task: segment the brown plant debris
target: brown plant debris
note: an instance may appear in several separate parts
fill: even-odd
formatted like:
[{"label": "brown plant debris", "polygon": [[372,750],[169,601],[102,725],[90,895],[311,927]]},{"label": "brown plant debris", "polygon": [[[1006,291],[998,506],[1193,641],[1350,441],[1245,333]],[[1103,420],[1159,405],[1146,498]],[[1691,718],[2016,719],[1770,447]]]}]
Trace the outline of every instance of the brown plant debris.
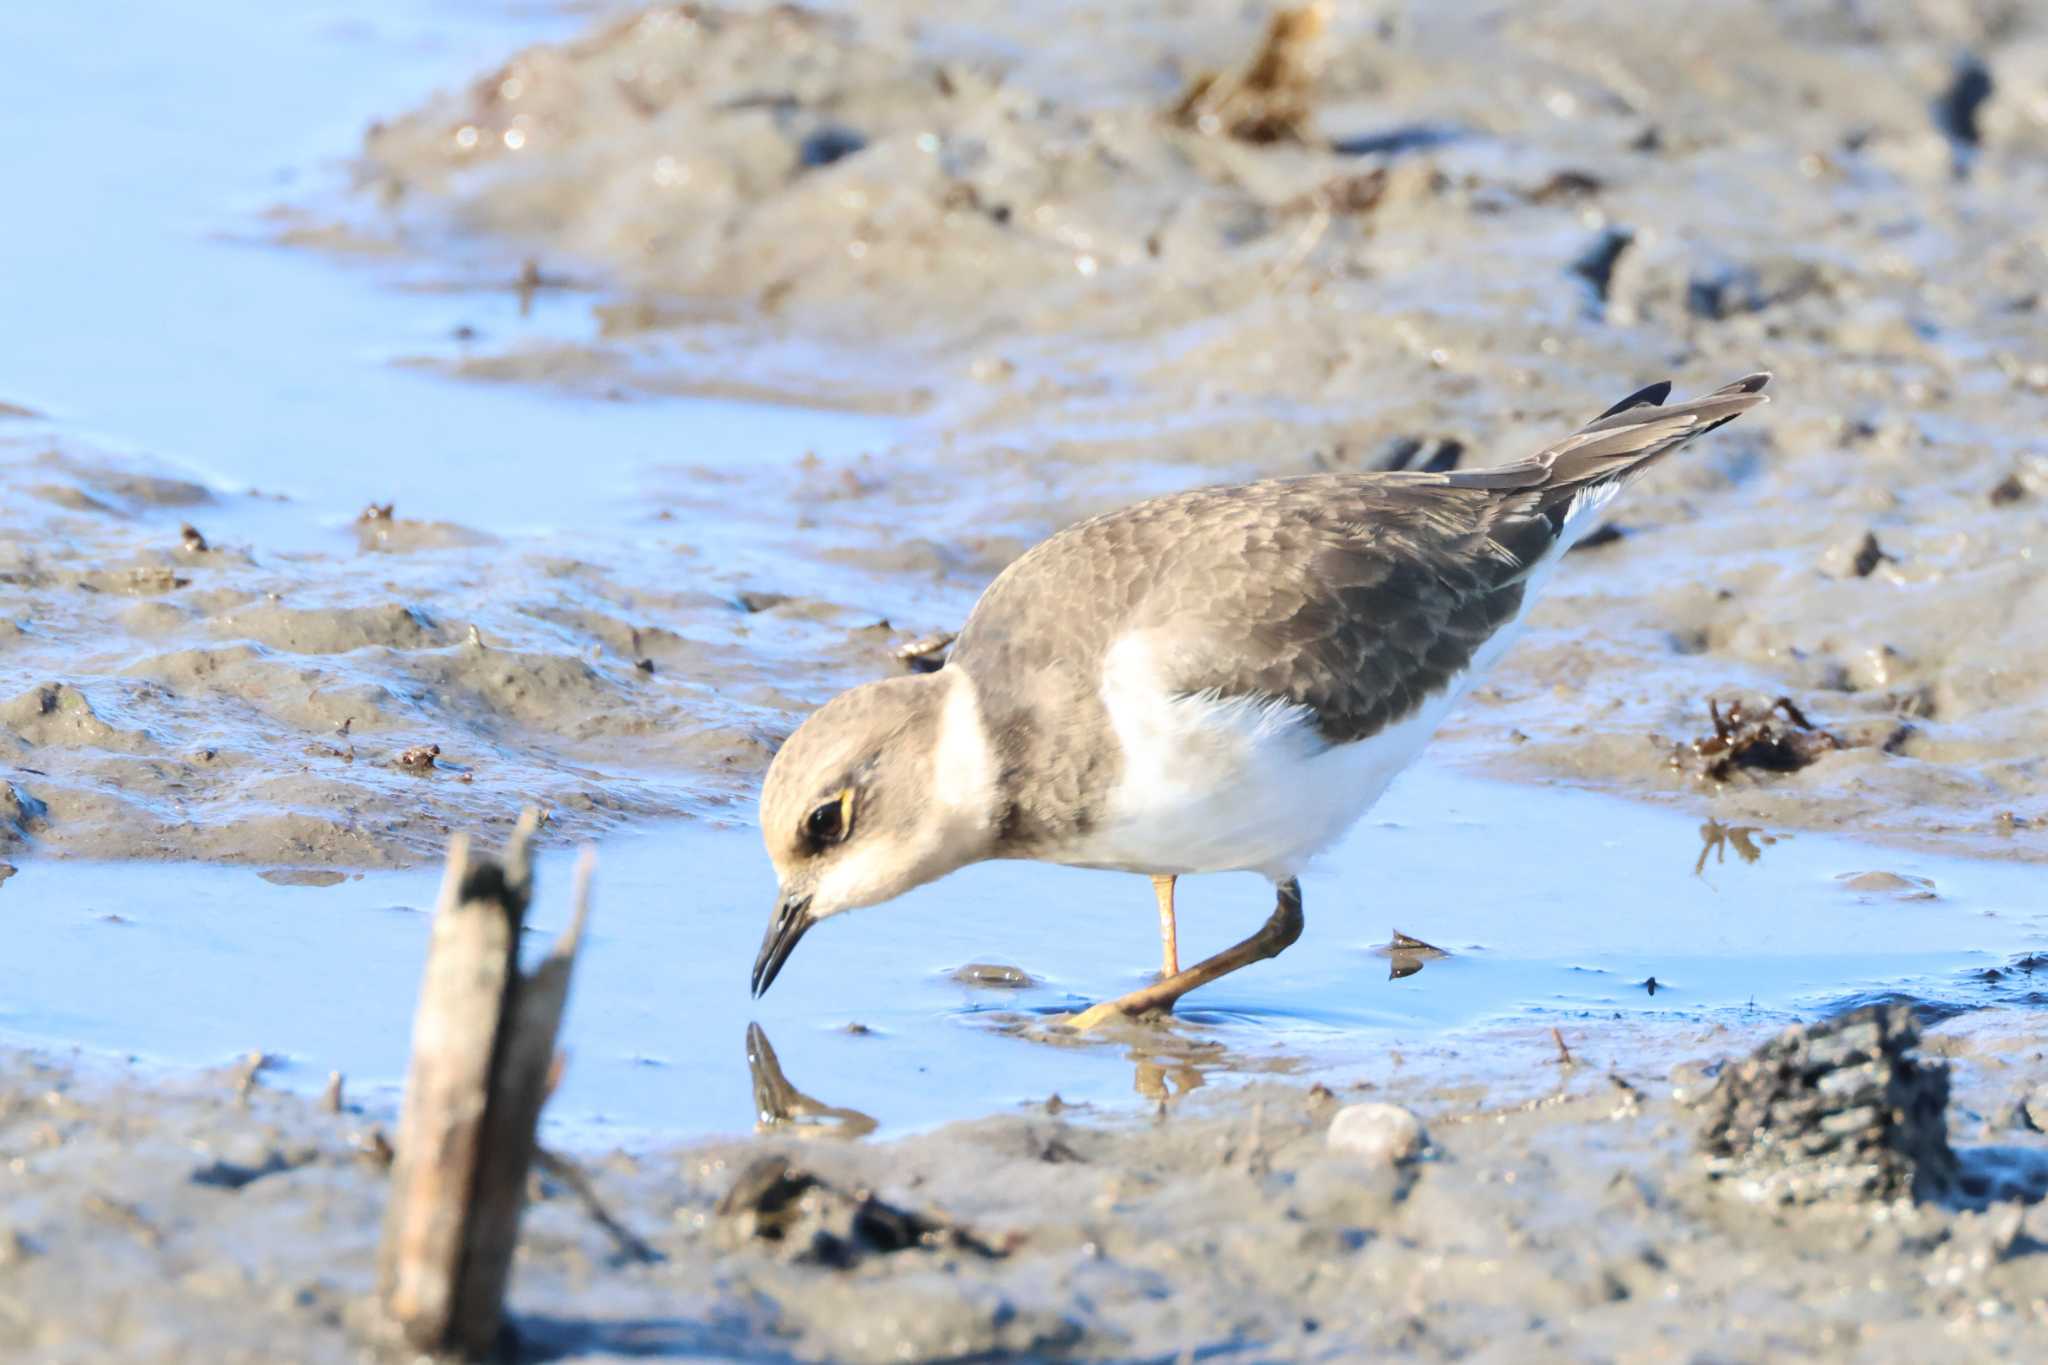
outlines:
[{"label": "brown plant debris", "polygon": [[1308,141],[1313,112],[1313,96],[1319,43],[1328,21],[1328,4],[1322,0],[1308,5],[1274,10],[1258,48],[1246,64],[1229,72],[1197,73],[1170,112],[1172,121],[1208,135],[1223,135],[1254,144]]},{"label": "brown plant debris", "polygon": [[1450,955],[1447,951],[1394,928],[1389,942],[1382,950],[1389,958],[1389,980],[1402,979],[1420,972],[1427,963]]},{"label": "brown plant debris", "polygon": [[1746,1059],[1727,1066],[1704,1099],[1698,1142],[1714,1179],[1743,1178],[1753,1182],[1750,1192],[1779,1202],[1806,1203],[1832,1196],[1883,1198],[1939,1196],[1954,1187],[1958,1165],[1947,1139],[1945,1114],[1950,1077],[1944,1064],[1921,1062],[1909,1055],[1919,1036],[1910,1006],[1893,1003],[1866,1007],[1816,1023],[1789,1027]]},{"label": "brown plant debris", "polygon": [[[1814,725],[1790,697],[1779,697],[1759,714],[1752,714],[1741,700],[1730,702],[1724,712],[1718,699],[1708,702],[1714,733],[1675,747],[1670,766],[1719,782],[1729,781],[1738,768],[1788,773],[1805,768],[1825,754],[1848,746],[1840,736]],[[1783,717],[1783,726],[1772,717]]]},{"label": "brown plant debris", "polygon": [[758,1241],[774,1244],[791,1260],[845,1270],[868,1256],[912,1249],[955,1249],[990,1258],[1001,1253],[939,1215],[907,1210],[891,1205],[865,1190],[846,1191],[778,1156],[763,1156],[744,1170],[716,1207],[722,1234],[735,1247]]},{"label": "brown plant debris", "polygon": [[435,767],[440,751],[438,744],[422,744],[408,747],[399,753],[396,760],[397,764],[404,768],[423,771]]},{"label": "brown plant debris", "polygon": [[359,514],[357,520],[362,523],[377,522],[389,522],[394,520],[395,502],[387,502],[382,504],[372,503],[366,506]]}]

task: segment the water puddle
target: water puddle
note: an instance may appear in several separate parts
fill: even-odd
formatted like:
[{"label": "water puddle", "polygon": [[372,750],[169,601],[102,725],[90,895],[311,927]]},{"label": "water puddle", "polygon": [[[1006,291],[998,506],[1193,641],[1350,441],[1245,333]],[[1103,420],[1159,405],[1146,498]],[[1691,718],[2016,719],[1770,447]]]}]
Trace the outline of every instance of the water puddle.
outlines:
[{"label": "water puddle", "polygon": [[[1173,1026],[1099,1040],[1064,1035],[1045,1016],[1141,983],[1157,952],[1150,893],[1142,879],[1025,864],[989,864],[818,929],[760,1003],[745,988],[773,885],[751,829],[693,824],[647,830],[603,846],[593,924],[567,1027],[569,1075],[549,1114],[558,1127],[591,1140],[745,1131],[773,1092],[798,1122],[902,1131],[1048,1097],[1118,1109],[1229,1078],[1275,1072],[1336,1080],[1373,1071],[1391,1051],[1514,1027],[1629,1015],[1649,1024],[1776,1018],[1876,994],[1905,993],[1940,1014],[2048,989],[2013,962],[2048,945],[2048,914],[2034,869],[1893,852],[1825,836],[1775,837],[1592,795],[1497,784],[1425,766],[1303,882],[1309,930],[1292,951],[1191,997]],[[432,871],[354,875],[331,884],[202,866],[26,861],[0,894],[11,954],[0,972],[0,1037],[182,1066],[221,1063],[254,1048],[276,1055],[278,1081],[312,1090],[341,1069],[359,1100],[394,1101],[437,877]],[[1183,882],[1183,952],[1211,951],[1262,921],[1269,892],[1248,875]],[[566,912],[567,851],[543,859],[533,939],[550,940]],[[954,974],[971,962],[1018,967],[1030,984],[971,984]],[[1442,951],[1388,954],[1395,928]]]},{"label": "water puddle", "polygon": [[[276,249],[263,235],[263,216],[277,201],[298,199],[358,149],[364,126],[436,87],[458,84],[525,44],[569,35],[581,20],[545,7],[533,13],[473,0],[296,7],[286,16],[251,0],[180,0],[155,6],[34,6],[11,16],[0,72],[15,97],[0,114],[12,202],[29,207],[0,223],[6,257],[35,267],[0,272],[0,317],[35,323],[0,330],[0,396],[62,420],[68,432],[175,461],[224,490],[262,489],[350,516],[368,500],[396,499],[403,515],[455,518],[499,533],[616,535],[652,464],[740,467],[869,449],[892,429],[882,418],[705,398],[684,403],[577,400],[527,384],[455,383],[392,360],[466,345],[504,347],[542,339],[585,339],[597,329],[590,293],[516,289],[518,263],[467,260],[431,267],[442,283],[422,288],[422,264],[374,254],[342,266],[324,252]],[[289,518],[248,527],[275,537]]]}]

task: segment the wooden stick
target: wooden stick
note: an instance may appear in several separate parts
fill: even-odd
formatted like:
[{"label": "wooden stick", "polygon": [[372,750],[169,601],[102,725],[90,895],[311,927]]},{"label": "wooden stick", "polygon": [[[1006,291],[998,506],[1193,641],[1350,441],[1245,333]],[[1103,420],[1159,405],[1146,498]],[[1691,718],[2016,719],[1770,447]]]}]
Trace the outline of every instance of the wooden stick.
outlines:
[{"label": "wooden stick", "polygon": [[414,1025],[413,1046],[379,1257],[379,1292],[386,1311],[412,1347],[481,1359],[496,1346],[539,1117],[559,1065],[554,1046],[587,913],[593,854],[587,848],[578,863],[572,924],[532,976],[521,976],[517,961],[520,934],[532,887],[531,841],[539,816],[531,808],[523,813],[502,859],[471,859],[464,835],[451,840]]}]

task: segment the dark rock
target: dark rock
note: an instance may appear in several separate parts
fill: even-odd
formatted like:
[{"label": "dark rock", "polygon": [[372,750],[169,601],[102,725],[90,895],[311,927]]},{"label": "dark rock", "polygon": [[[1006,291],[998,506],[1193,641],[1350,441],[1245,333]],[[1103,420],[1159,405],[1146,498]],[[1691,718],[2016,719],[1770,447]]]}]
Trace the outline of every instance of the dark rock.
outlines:
[{"label": "dark rock", "polygon": [[1918,1025],[1909,1006],[1892,1003],[1866,1007],[1809,1025],[1794,1025],[1744,1060],[1728,1065],[1702,1103],[1703,1119],[1697,1141],[1713,1178],[1752,1181],[1758,1192],[1779,1202],[1808,1203],[1831,1197],[1873,1198],[1938,1197],[1955,1188],[1958,1165],[1947,1139],[1945,1110],[1950,1089],[1946,1065],[1918,1061],[1909,1054],[1918,1040]]},{"label": "dark rock", "polygon": [[1981,145],[1980,110],[1994,92],[1994,83],[1988,68],[1975,54],[1966,54],[1957,61],[1948,85],[1933,104],[1932,112],[1935,123],[1944,134],[1961,147],[1975,148]]},{"label": "dark rock", "polygon": [[806,170],[827,166],[859,152],[867,146],[867,138],[857,130],[838,124],[826,124],[813,130],[801,140],[798,151],[799,161]]},{"label": "dark rock", "polygon": [[1614,271],[1622,256],[1634,242],[1633,230],[1618,226],[1605,229],[1582,254],[1569,265],[1570,273],[1587,282],[1597,299],[1604,304],[1608,299]]}]

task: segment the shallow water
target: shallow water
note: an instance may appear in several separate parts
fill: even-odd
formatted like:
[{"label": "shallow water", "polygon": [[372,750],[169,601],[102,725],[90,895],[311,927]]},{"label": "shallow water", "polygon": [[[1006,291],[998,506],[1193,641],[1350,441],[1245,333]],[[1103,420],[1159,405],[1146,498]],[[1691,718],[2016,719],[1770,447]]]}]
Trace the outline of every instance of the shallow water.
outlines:
[{"label": "shallow water", "polygon": [[[758,1020],[796,1088],[902,1131],[1048,1097],[1120,1109],[1195,1084],[1275,1070],[1336,1081],[1376,1073],[1390,1052],[1508,1029],[1622,1014],[1670,1024],[1789,1017],[1867,994],[1901,992],[1945,1013],[2040,989],[2024,972],[1987,982],[1981,974],[2048,945],[2048,908],[2028,867],[1898,853],[1826,836],[1745,834],[1715,850],[1696,818],[1586,794],[1494,783],[1427,766],[1405,777],[1370,819],[1303,881],[1309,929],[1291,951],[1190,998],[1175,1028],[1087,1041],[1045,1029],[1042,1017],[1141,982],[1157,951],[1150,892],[1141,878],[1019,864],[989,864],[815,930],[762,1001],[749,1001],[745,980],[769,910],[772,877],[750,829],[681,825],[610,841],[601,851],[592,926],[565,1033],[573,1060],[550,1120],[578,1141],[745,1130],[754,1119],[744,1029]],[[181,1065],[221,1063],[252,1048],[277,1055],[279,1083],[315,1089],[337,1068],[358,1100],[395,1100],[437,873],[369,873],[326,886],[293,886],[205,867],[31,861],[0,892],[11,951],[0,978],[0,1037]],[[1216,877],[1183,883],[1183,956],[1215,948],[1264,919],[1268,892],[1254,877]],[[566,917],[567,855],[543,859],[532,946],[552,936]],[[1390,977],[1390,927],[1449,950],[1410,976]],[[951,973],[971,961],[1017,966],[1040,982],[1024,989],[962,986]],[[1871,871],[1930,882],[1862,890],[1841,879]],[[1511,1086],[1526,1056],[1501,1048],[1498,1080]]]},{"label": "shallow water", "polygon": [[0,251],[25,267],[0,273],[0,396],[62,420],[67,431],[177,461],[228,491],[256,487],[351,516],[365,501],[397,498],[405,515],[459,519],[500,532],[596,534],[619,526],[649,464],[730,465],[866,449],[888,430],[873,418],[705,399],[688,405],[574,401],[518,385],[450,384],[390,360],[452,349],[457,328],[474,328],[480,345],[591,333],[589,294],[542,290],[521,307],[514,261],[467,261],[432,268],[375,255],[351,262],[268,246],[261,214],[276,202],[317,192],[357,150],[364,125],[435,87],[456,84],[524,44],[568,35],[577,21],[546,7],[530,14],[468,0],[294,6],[286,14],[249,0],[177,0],[163,5],[34,5],[10,16],[0,75],[15,96],[0,113],[9,200],[31,208],[0,223]]}]

